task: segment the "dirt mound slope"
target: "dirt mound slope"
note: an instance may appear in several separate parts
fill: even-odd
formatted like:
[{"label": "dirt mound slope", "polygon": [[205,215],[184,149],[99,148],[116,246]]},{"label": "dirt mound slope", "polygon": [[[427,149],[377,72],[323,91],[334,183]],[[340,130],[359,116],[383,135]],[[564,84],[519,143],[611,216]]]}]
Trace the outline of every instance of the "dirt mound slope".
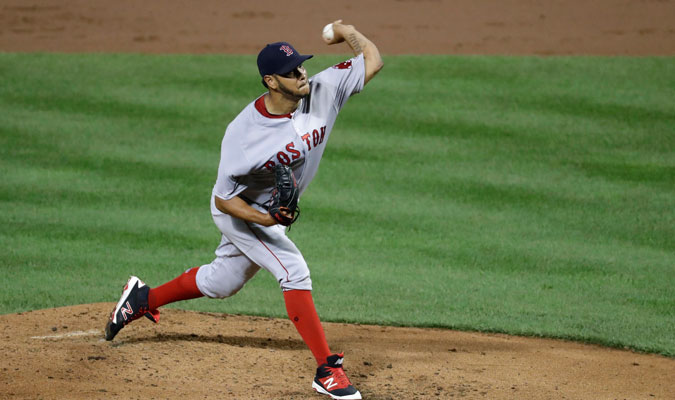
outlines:
[{"label": "dirt mound slope", "polygon": [[[324,398],[310,389],[316,365],[290,320],[193,312],[170,309],[163,310],[160,323],[155,325],[143,318],[124,328],[112,342],[103,340],[103,325],[114,303],[98,303],[0,316],[2,372],[0,376],[0,398],[136,399],[293,399]],[[667,398],[675,392],[675,359],[562,341],[460,332],[448,330],[405,328],[325,323],[327,337],[334,351],[345,351],[345,370],[366,399],[436,399],[440,398],[541,399],[636,399]]]}]

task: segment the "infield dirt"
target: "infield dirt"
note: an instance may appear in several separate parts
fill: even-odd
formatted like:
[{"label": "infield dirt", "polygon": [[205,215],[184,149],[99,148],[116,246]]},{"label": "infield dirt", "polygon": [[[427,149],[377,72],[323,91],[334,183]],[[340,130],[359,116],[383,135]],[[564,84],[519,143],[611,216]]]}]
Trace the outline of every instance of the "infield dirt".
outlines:
[{"label": "infield dirt", "polygon": [[[157,2],[82,0],[0,0],[0,51],[195,53],[256,53],[265,43],[287,39],[304,53],[347,53],[345,46],[325,47],[320,40],[321,27],[337,17],[355,25],[377,44],[384,54],[524,54],[675,55],[675,0],[528,1],[524,0],[457,1],[429,0],[310,2],[296,0],[243,2],[209,0],[194,2],[171,0]],[[15,399],[152,399],[294,399],[321,398],[310,389],[315,367],[313,358],[288,320],[172,310],[163,310],[161,322],[156,326],[143,318],[123,330],[113,342],[103,341],[103,326],[116,298],[111,303],[83,305],[0,316],[0,369],[0,398]],[[346,352],[345,369],[366,399],[435,399],[439,398],[540,399],[666,399],[675,394],[675,359],[562,341],[438,330],[324,323],[331,348]]]}]

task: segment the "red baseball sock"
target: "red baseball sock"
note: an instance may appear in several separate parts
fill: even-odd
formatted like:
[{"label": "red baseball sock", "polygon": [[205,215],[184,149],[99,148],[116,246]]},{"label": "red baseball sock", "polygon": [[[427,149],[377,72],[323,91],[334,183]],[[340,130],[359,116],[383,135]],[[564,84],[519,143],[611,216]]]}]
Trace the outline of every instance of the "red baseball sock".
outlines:
[{"label": "red baseball sock", "polygon": [[204,296],[199,290],[196,284],[196,276],[199,266],[188,270],[176,278],[156,288],[150,289],[148,296],[148,306],[150,310],[154,310],[166,304],[178,301],[202,297]]},{"label": "red baseball sock", "polygon": [[303,290],[290,290],[283,292],[288,315],[291,320],[316,359],[318,365],[325,363],[327,358],[331,353],[325,337],[325,334],[314,305],[311,291]]}]

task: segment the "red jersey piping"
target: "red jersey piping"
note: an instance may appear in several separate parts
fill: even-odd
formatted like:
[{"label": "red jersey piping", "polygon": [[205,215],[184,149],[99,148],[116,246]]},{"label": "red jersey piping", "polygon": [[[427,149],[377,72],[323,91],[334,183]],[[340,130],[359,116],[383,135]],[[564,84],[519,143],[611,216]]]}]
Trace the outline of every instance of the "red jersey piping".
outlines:
[{"label": "red jersey piping", "polygon": [[253,230],[248,222],[246,222],[246,224],[249,229],[254,235],[258,240],[277,261],[286,273],[286,282],[290,282],[289,272],[278,257],[277,256],[260,238],[257,233]]}]

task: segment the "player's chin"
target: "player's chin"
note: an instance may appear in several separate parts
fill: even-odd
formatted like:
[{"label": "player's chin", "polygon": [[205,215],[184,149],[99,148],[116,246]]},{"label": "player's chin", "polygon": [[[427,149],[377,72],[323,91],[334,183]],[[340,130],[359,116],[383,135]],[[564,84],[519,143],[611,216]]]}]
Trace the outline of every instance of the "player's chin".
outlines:
[{"label": "player's chin", "polygon": [[310,91],[310,86],[308,83],[308,82],[298,87],[298,94],[303,97],[308,95]]}]

